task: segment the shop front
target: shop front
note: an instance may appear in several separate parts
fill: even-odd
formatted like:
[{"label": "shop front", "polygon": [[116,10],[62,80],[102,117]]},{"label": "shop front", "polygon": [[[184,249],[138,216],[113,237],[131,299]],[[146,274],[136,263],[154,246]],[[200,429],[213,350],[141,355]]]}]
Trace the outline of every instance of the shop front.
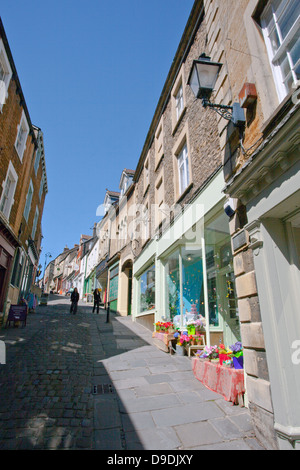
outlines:
[{"label": "shop front", "polygon": [[97,286],[100,290],[101,300],[106,307],[107,301],[107,284],[108,276],[107,263],[108,259],[106,256],[106,258],[102,260],[96,268],[96,278]]},{"label": "shop front", "polygon": [[118,297],[119,275],[119,263],[118,263],[110,267],[108,275],[109,279],[109,292],[108,299],[110,303],[110,310],[114,312],[117,312],[118,306]]},{"label": "shop front", "polygon": [[12,266],[16,248],[18,248],[18,245],[8,229],[0,222],[0,312],[4,312],[7,294],[11,273]]},{"label": "shop front", "polygon": [[182,330],[186,329],[188,322],[202,317],[206,326],[206,341],[207,345],[223,343],[229,345],[241,340],[233,270],[233,260],[231,250],[229,229],[227,217],[222,208],[217,214],[205,223],[201,246],[192,246],[181,243],[165,257],[161,258],[162,268],[164,272],[164,320],[172,322]]},{"label": "shop front", "polygon": [[172,322],[179,331],[185,331],[190,321],[202,320],[205,327],[205,341],[208,346],[223,344],[229,346],[240,340],[240,328],[237,304],[229,228],[229,220],[224,211],[224,198],[222,194],[223,181],[222,174],[218,173],[207,188],[203,191],[174,223],[159,239],[154,239],[151,243],[134,263],[134,296],[133,315],[135,320],[153,330],[156,322]]}]

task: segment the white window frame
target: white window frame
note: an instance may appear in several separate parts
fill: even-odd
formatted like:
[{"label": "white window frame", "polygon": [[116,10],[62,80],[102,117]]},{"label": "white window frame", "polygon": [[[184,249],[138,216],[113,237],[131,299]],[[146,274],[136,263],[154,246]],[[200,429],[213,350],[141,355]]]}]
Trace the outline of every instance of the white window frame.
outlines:
[{"label": "white window frame", "polygon": [[[188,152],[187,142],[185,142],[177,156],[178,169],[179,193],[181,194],[186,190],[190,183],[189,167]],[[183,170],[183,178],[182,175],[181,170]]]},{"label": "white window frame", "polygon": [[36,175],[37,175],[38,170],[41,157],[41,153],[42,153],[39,147],[36,152],[35,160],[34,165],[35,176]]},{"label": "white window frame", "polygon": [[[31,179],[30,182],[27,194],[26,201],[26,202],[23,215],[26,221],[27,222],[28,222],[29,214],[30,214],[31,206],[33,195],[34,189],[33,184]],[[30,191],[31,189],[31,193]]]},{"label": "white window frame", "polygon": [[35,233],[36,235],[37,224],[39,216],[39,212],[38,207],[36,207],[34,219],[33,224],[31,236],[31,237],[34,241]]},{"label": "white window frame", "polygon": [[149,154],[148,154],[144,164],[144,195],[148,189],[148,188],[150,184],[150,159]]},{"label": "white window frame", "polygon": [[[18,154],[21,161],[22,163],[24,153],[26,146],[27,139],[29,132],[29,127],[25,114],[23,109],[21,119],[17,129],[17,135],[15,143],[15,148]],[[20,139],[20,133],[23,132],[22,137],[22,139]]]},{"label": "white window frame", "polygon": [[183,111],[184,107],[183,87],[182,83],[181,83],[177,92],[175,96],[176,117],[178,121]]},{"label": "white window frame", "polygon": [[0,78],[0,112],[2,112],[3,107],[8,96],[8,90],[11,78],[12,78],[12,70],[8,59],[2,39],[0,39],[0,61],[2,68],[4,72],[4,77]]},{"label": "white window frame", "polygon": [[[0,202],[0,210],[7,220],[9,220],[10,215],[12,207],[14,203],[14,196],[18,180],[18,176],[11,162],[9,162],[9,166],[7,172],[6,177],[2,184],[3,191],[2,192]],[[10,185],[8,185],[8,181],[10,181]]]},{"label": "white window frame", "polygon": [[[295,21],[284,39],[282,37],[279,22],[281,16],[292,2],[300,0],[281,0],[280,6],[275,13],[273,6],[274,0],[269,0],[269,1],[261,15],[261,24],[268,55],[270,61],[279,100],[281,101],[286,97],[290,90],[290,88],[283,82],[292,79],[292,82],[296,84],[297,80],[295,69],[300,66],[300,60],[299,58],[295,64],[293,64],[289,48],[291,42],[299,32],[300,26],[300,15]],[[277,35],[279,46],[275,53],[271,42],[270,35],[267,28],[269,26],[266,22],[266,15],[270,8],[272,9],[272,17],[274,24],[272,29]],[[287,58],[290,71],[283,78],[283,74],[279,62],[283,58]]]},{"label": "white window frame", "polygon": [[44,185],[44,178],[43,176],[40,183],[39,195],[39,199],[40,201],[42,196]]}]

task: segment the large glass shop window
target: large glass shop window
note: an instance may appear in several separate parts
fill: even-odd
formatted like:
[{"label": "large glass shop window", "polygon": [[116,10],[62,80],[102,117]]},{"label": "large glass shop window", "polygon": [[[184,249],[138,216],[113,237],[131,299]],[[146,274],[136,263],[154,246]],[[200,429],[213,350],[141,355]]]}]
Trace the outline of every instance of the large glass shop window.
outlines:
[{"label": "large glass shop window", "polygon": [[[165,306],[166,318],[176,322],[181,315],[180,301],[182,297],[182,312],[184,324],[193,317],[201,315],[208,318],[210,332],[217,331],[223,333],[223,341],[230,345],[240,340],[240,333],[233,267],[228,218],[223,211],[205,225],[204,236],[205,258],[200,247],[192,249],[183,245],[171,254],[165,262],[165,283],[166,289]],[[204,273],[203,264],[205,259],[206,266],[206,286],[204,280]],[[206,287],[206,296],[204,291]]]},{"label": "large glass shop window", "polygon": [[[165,267],[166,269],[166,299],[168,316],[170,320],[178,319],[181,314],[180,304],[181,292],[182,289],[182,309],[184,320],[187,320],[189,315],[205,315],[204,308],[203,274],[202,261],[202,254],[201,250],[192,250],[183,246],[177,250],[169,257]],[[180,276],[180,266],[182,266],[181,271],[182,274]]]},{"label": "large glass shop window", "polygon": [[143,273],[140,278],[140,312],[143,312],[155,309],[155,265],[153,265]]},{"label": "large glass shop window", "polygon": [[211,332],[214,328],[219,331],[223,330],[223,343],[230,345],[240,340],[240,330],[233,267],[233,259],[231,249],[231,241],[229,231],[228,216],[222,211],[219,215],[205,225],[204,235],[205,241],[206,263],[207,278],[208,308],[209,322]]}]

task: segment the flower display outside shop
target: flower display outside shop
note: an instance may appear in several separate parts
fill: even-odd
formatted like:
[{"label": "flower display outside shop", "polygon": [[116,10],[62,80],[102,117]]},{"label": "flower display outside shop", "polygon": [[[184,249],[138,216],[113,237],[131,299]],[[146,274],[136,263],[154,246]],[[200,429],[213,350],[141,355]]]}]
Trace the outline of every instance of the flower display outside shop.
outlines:
[{"label": "flower display outside shop", "polygon": [[238,341],[232,345],[227,348],[222,344],[211,346],[207,346],[202,350],[197,350],[196,354],[200,359],[204,359],[209,360],[215,362],[219,362],[219,364],[228,367],[233,367],[236,369],[243,369],[243,350],[242,343]]},{"label": "flower display outside shop", "polygon": [[205,326],[205,319],[204,317],[200,315],[200,317],[195,320],[191,320],[187,322],[187,326],[188,332],[189,334],[194,335],[201,330],[203,330]]},{"label": "flower display outside shop", "polygon": [[175,327],[173,323],[171,322],[161,322],[159,321],[155,323],[155,328],[156,332],[167,333],[171,334],[175,331]]}]

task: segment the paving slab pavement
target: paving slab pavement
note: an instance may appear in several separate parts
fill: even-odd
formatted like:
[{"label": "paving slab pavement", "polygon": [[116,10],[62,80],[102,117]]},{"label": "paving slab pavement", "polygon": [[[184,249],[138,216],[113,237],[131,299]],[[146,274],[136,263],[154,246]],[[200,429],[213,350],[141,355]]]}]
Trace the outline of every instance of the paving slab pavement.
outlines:
[{"label": "paving slab pavement", "polygon": [[193,375],[190,358],[167,354],[153,345],[151,332],[128,317],[121,317],[111,313],[107,324],[105,311],[101,309],[98,315],[92,313],[92,306],[80,301],[77,315],[69,314],[70,300],[59,296],[50,296],[47,306],[39,306],[34,314],[29,314],[26,328],[0,329],[0,340],[5,341],[7,354],[6,365],[0,365],[1,400],[0,405],[0,449],[68,449],[129,451],[148,450],[174,451],[189,450],[265,450],[255,437],[248,409],[229,404],[219,395],[207,389]]}]

